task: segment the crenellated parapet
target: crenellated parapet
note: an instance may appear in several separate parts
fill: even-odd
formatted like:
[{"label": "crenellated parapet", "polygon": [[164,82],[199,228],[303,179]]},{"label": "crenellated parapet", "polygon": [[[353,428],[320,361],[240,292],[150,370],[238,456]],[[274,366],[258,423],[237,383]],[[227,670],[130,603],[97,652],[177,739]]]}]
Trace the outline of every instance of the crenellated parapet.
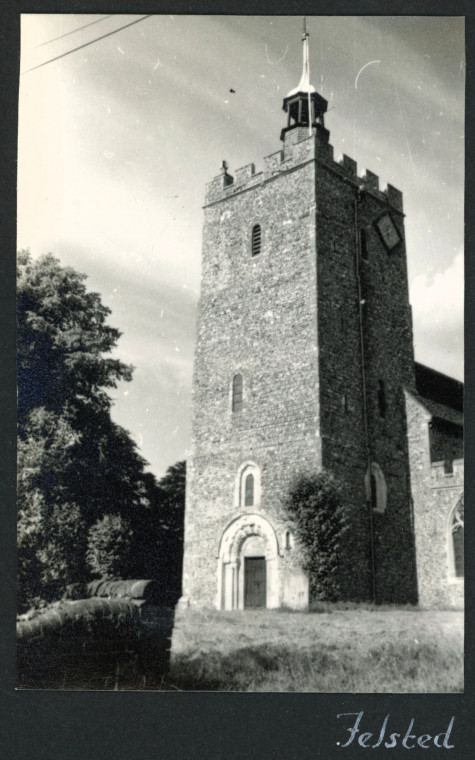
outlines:
[{"label": "crenellated parapet", "polygon": [[250,181],[255,175],[255,167],[254,163],[250,163],[236,170],[234,181],[234,185],[241,185],[246,183]]},{"label": "crenellated parapet", "polygon": [[403,193],[389,184],[383,189],[379,189],[379,176],[367,169],[359,175],[356,161],[346,155],[335,161],[333,153],[333,146],[329,143],[327,130],[317,126],[309,137],[307,127],[297,127],[288,132],[285,136],[283,149],[275,152],[264,158],[264,166],[262,171],[256,173],[254,163],[248,164],[236,170],[234,176],[228,173],[227,166],[224,161],[221,173],[206,186],[205,206],[227,198],[257,185],[262,184],[309,161],[315,160],[322,165],[344,177],[362,190],[369,193],[397,211],[403,214]]},{"label": "crenellated parapet", "polygon": [[464,479],[464,459],[457,459],[448,463],[441,461],[431,463],[430,474],[430,488],[438,488],[463,487]]},{"label": "crenellated parapet", "polygon": [[234,177],[227,173],[227,169],[208,183],[206,186],[205,197],[205,206],[232,196],[246,188],[254,186],[262,182],[263,176],[263,172],[255,173],[255,165],[251,163],[236,170]]},{"label": "crenellated parapet", "polygon": [[389,184],[383,189],[379,189],[379,176],[366,168],[362,174],[358,175],[358,169],[356,161],[344,154],[335,164],[346,178],[358,185],[361,189],[370,193],[388,204],[395,210],[403,214],[403,195],[401,191]]}]

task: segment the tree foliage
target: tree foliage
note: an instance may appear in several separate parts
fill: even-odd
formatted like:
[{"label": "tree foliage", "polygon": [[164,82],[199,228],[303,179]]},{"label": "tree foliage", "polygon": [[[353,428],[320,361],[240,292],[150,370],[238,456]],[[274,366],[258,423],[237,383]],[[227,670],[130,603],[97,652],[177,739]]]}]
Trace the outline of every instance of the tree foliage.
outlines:
[{"label": "tree foliage", "polygon": [[96,411],[110,411],[111,401],[105,389],[116,387],[118,380],[131,380],[132,368],[116,359],[103,356],[113,350],[121,333],[105,323],[111,311],[102,304],[99,294],[87,291],[84,283],[86,276],[78,273],[69,267],[62,267],[57,259],[49,254],[34,262],[28,252],[23,251],[18,254],[17,312],[18,346],[17,363],[19,398],[18,411],[20,434],[26,417],[33,408],[40,407],[59,413],[66,407],[79,413],[83,407],[91,407]]},{"label": "tree foliage", "polygon": [[[108,391],[120,381],[132,379],[131,367],[106,355],[115,347],[121,333],[105,323],[110,311],[102,303],[98,294],[88,292],[84,284],[85,278],[50,255],[34,261],[27,252],[21,252],[18,257],[18,514],[19,602],[21,610],[41,599],[48,601],[59,597],[66,584],[87,580],[101,572],[134,576],[156,577],[165,570],[173,578],[176,594],[179,584],[176,568],[182,560],[174,552],[182,550],[180,534],[183,528],[184,484],[184,463],[180,463],[174,476],[165,476],[163,487],[145,469],[146,464],[126,430],[114,423],[110,416],[111,402]],[[113,555],[112,543],[122,544],[120,561]]]},{"label": "tree foliage", "polygon": [[181,461],[169,467],[166,474],[158,483],[160,508],[156,513],[160,522],[156,531],[159,538],[159,552],[161,560],[161,571],[171,588],[176,588],[180,596],[181,594],[183,546],[186,474],[186,461]]},{"label": "tree foliage", "polygon": [[342,538],[347,529],[347,522],[341,503],[340,488],[332,476],[325,472],[310,475],[302,475],[294,483],[287,498],[286,505],[295,527],[296,536],[303,555],[303,568],[309,576],[310,596],[311,601],[321,600],[334,601],[339,598],[341,591],[340,579]]},{"label": "tree foliage", "polygon": [[28,423],[18,441],[18,481],[17,492],[18,514],[18,543],[20,606],[24,607],[28,600],[48,599],[59,581],[69,583],[74,582],[81,578],[85,568],[82,558],[84,547],[86,525],[82,512],[68,481],[68,474],[75,468],[73,451],[79,436],[66,419],[39,406],[30,412]]},{"label": "tree foliage", "polygon": [[89,531],[86,555],[86,560],[94,575],[100,578],[109,579],[118,579],[124,576],[130,565],[130,558],[133,532],[130,526],[120,514],[106,514],[93,525]]}]

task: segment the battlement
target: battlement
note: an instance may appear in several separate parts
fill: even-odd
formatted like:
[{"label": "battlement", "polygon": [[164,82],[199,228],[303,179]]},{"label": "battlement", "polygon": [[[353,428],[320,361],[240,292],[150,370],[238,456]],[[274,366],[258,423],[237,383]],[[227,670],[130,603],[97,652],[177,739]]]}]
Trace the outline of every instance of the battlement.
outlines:
[{"label": "battlement", "polygon": [[235,176],[228,174],[226,170],[212,180],[206,185],[205,198],[205,206],[233,195],[238,192],[243,190],[243,188],[253,186],[261,183],[263,178],[263,172],[255,173],[255,165],[252,163],[236,170]]},{"label": "battlement", "polygon": [[338,160],[336,164],[343,172],[346,177],[359,185],[362,189],[370,192],[383,200],[388,202],[394,209],[403,213],[403,197],[402,192],[389,183],[382,191],[379,187],[379,176],[366,168],[359,176],[356,161],[344,154]]},{"label": "battlement", "polygon": [[236,170],[234,177],[227,173],[227,168],[223,168],[221,174],[206,185],[205,206],[226,198],[244,190],[263,183],[279,174],[289,171],[311,160],[319,160],[326,166],[355,184],[362,190],[370,193],[403,214],[403,193],[389,183],[383,190],[379,189],[379,176],[367,169],[359,176],[356,161],[346,155],[342,155],[337,161],[333,158],[333,146],[326,141],[326,131],[313,131],[312,137],[308,135],[308,129],[301,127],[290,131],[285,135],[284,148],[264,158],[264,170],[256,173],[254,163],[248,164]]},{"label": "battlement", "polygon": [[458,486],[463,486],[464,478],[464,459],[456,459],[449,463],[442,461],[432,462],[430,470],[430,480],[431,488],[436,488]]}]

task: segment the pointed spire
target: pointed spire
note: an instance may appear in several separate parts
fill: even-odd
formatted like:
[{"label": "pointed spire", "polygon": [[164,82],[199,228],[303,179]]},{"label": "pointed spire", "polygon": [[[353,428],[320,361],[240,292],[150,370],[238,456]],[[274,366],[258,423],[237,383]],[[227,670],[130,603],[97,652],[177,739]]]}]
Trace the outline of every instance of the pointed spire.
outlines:
[{"label": "pointed spire", "polygon": [[287,97],[291,96],[299,92],[308,93],[312,93],[316,92],[315,88],[310,83],[309,60],[309,34],[306,30],[306,20],[304,16],[304,23],[302,40],[303,44],[303,65],[301,78],[298,86],[288,93]]}]

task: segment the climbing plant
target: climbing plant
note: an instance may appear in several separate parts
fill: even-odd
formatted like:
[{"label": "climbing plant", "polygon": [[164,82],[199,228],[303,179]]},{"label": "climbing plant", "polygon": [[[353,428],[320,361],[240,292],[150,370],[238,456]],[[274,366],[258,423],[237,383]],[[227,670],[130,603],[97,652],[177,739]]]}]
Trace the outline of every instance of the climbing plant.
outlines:
[{"label": "climbing plant", "polygon": [[326,472],[311,474],[305,474],[298,477],[293,484],[286,500],[286,507],[294,525],[294,529],[303,559],[302,565],[309,578],[310,601],[336,601],[341,595],[340,571],[342,564],[342,540],[347,528],[346,516],[342,506],[340,487],[334,478]]}]

